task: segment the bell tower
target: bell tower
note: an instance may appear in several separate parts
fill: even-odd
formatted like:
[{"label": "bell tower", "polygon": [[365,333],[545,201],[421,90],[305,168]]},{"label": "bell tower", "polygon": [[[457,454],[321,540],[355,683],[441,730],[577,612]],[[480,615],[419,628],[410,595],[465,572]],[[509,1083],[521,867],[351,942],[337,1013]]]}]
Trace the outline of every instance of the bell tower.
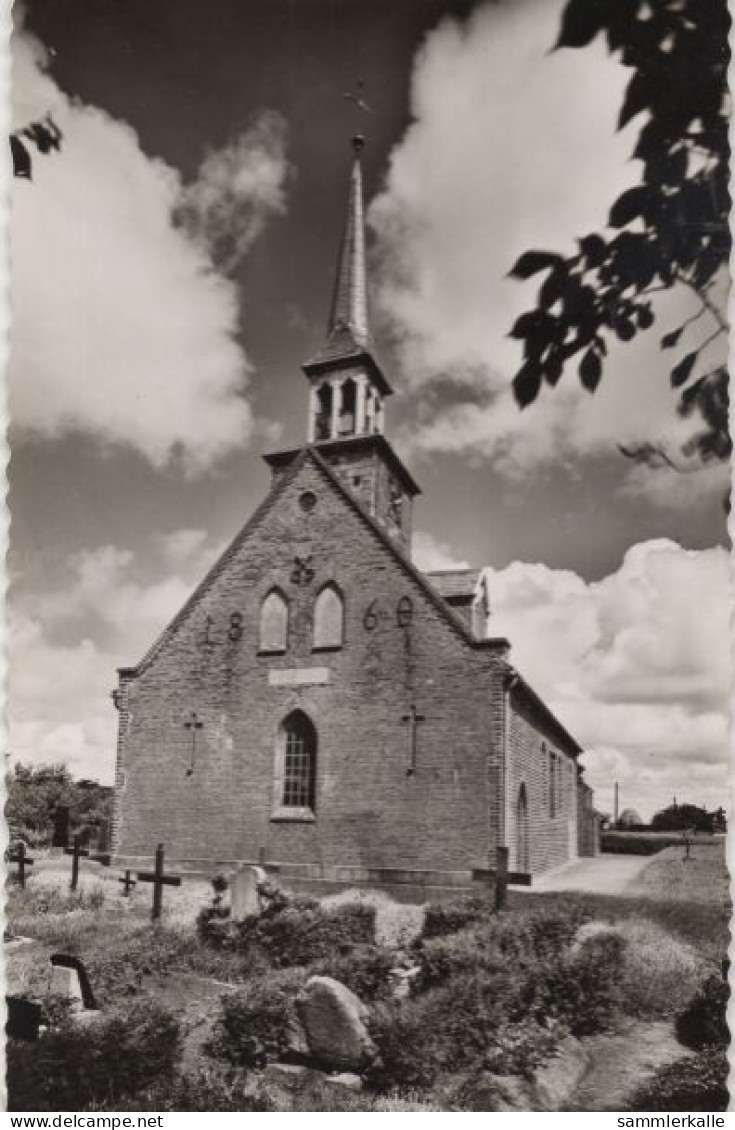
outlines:
[{"label": "bell tower", "polygon": [[[307,441],[332,466],[344,484],[405,551],[410,554],[412,502],[420,490],[384,435],[386,398],[393,392],[374,353],[369,326],[365,246],[365,226],[361,156],[365,143],[360,134],[351,140],[353,156],[348,189],[348,200],[326,336],[320,350],[301,367],[309,383]],[[296,455],[296,451],[265,456],[277,475]]]}]

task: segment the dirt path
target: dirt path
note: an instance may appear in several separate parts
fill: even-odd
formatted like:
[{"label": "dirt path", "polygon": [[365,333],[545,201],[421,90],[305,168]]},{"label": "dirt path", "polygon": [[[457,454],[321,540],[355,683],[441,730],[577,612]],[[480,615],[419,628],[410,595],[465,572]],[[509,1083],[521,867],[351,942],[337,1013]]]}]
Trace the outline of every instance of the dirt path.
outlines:
[{"label": "dirt path", "polygon": [[633,1093],[644,1080],[657,1069],[692,1053],[678,1043],[672,1025],[664,1022],[637,1022],[622,1030],[585,1039],[585,1048],[590,1056],[590,1065],[564,1109],[570,1111],[625,1111]]},{"label": "dirt path", "polygon": [[634,885],[645,868],[652,862],[651,857],[618,855],[608,854],[577,860],[535,879],[531,888],[526,888],[533,892],[577,891],[604,894],[625,894]]}]

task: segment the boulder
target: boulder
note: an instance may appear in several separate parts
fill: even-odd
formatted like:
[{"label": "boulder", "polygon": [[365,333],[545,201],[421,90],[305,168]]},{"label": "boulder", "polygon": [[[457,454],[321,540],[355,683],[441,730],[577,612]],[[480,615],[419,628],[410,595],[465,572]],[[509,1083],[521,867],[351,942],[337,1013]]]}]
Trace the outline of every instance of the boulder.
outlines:
[{"label": "boulder", "polygon": [[376,1050],[365,1025],[367,1008],[352,991],[339,981],[325,976],[312,976],[296,1001],[296,1008],[305,1033],[310,1055],[318,1062],[331,1068],[346,1070],[359,1070],[374,1058]]}]

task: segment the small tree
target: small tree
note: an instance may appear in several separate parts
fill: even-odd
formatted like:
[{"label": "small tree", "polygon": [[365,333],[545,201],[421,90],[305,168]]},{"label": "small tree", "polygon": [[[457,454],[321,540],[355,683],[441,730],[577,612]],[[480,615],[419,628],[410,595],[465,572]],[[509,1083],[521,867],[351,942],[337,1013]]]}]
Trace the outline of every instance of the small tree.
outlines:
[{"label": "small tree", "polygon": [[651,824],[652,828],[657,831],[683,831],[688,828],[711,833],[713,829],[713,813],[708,813],[705,808],[691,804],[674,804],[654,814]]}]

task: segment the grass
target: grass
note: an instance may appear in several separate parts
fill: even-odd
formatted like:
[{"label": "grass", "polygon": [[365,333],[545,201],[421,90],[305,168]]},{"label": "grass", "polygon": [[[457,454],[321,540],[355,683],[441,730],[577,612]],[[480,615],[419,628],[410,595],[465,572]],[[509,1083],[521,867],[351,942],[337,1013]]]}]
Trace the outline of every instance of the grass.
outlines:
[{"label": "grass", "polygon": [[[391,1025],[393,1012],[415,1026],[415,1045],[396,1030],[395,1055],[405,1046],[410,1060],[421,1056],[421,1041],[426,1039],[425,1011],[431,994],[442,995],[446,1007],[429,1009],[431,1025],[444,1032],[442,1016],[458,1015],[452,1039],[440,1033],[437,1056],[469,1039],[468,1032],[480,1033],[483,1025],[463,1019],[477,1009],[482,980],[488,1010],[502,987],[481,970],[478,947],[510,947],[490,971],[496,980],[507,967],[512,997],[515,964],[522,959],[525,978],[538,958],[538,985],[556,975],[559,951],[567,965],[573,960],[573,936],[580,920],[591,935],[609,930],[626,942],[613,976],[601,980],[615,985],[617,1005],[629,1017],[665,1017],[679,1010],[708,972],[718,970],[728,944],[729,899],[723,844],[694,844],[691,861],[684,864],[682,846],[668,847],[653,857],[626,896],[565,892],[510,892],[508,910],[502,919],[491,918],[487,905],[475,907],[468,922],[427,944],[421,959],[435,986],[417,989],[406,1005],[388,1001],[371,1005],[376,1015],[383,1011]],[[81,955],[89,970],[95,992],[103,1008],[124,1008],[149,996],[186,1017],[184,1032],[200,1023],[197,1008],[212,1021],[220,993],[208,983],[187,984],[186,973],[240,987],[267,982],[277,975],[267,953],[218,951],[200,942],[192,920],[206,893],[205,885],[184,883],[171,899],[167,890],[164,922],[155,927],[149,922],[150,890],[139,890],[134,901],[121,898],[116,872],[83,873],[82,889],[73,896],[68,890],[68,863],[34,873],[26,890],[10,887],[6,914],[13,931],[37,939],[37,945],[8,954],[9,990],[42,994],[48,983],[48,953],[60,949]],[[443,1109],[430,1073],[417,1091],[407,1078],[400,1095],[342,1091],[311,1076],[289,1086],[267,1071],[261,1080],[231,1077],[224,1066],[197,1051],[178,1074],[157,1082],[131,1100],[131,1109],[350,1111],[433,1111]],[[503,1059],[509,1063],[512,1040],[529,1039],[517,1047],[521,1059],[546,1053],[534,1019],[528,1031],[510,1027],[499,1034]],[[404,929],[415,924],[386,908],[384,914],[388,927],[382,940],[393,949],[405,945]],[[365,977],[383,977],[380,961],[373,971],[370,952],[362,955]],[[572,929],[554,939],[543,926],[556,920]],[[297,977],[323,968],[315,961],[309,968],[291,971]],[[590,966],[593,989],[600,981],[594,965]],[[492,1040],[497,1039],[483,1014],[480,1018]],[[544,952],[528,951],[530,937]]]},{"label": "grass", "polygon": [[726,954],[729,943],[729,922],[731,910],[728,874],[725,861],[724,842],[711,845],[697,844],[692,847],[690,862],[684,863],[682,847],[668,848],[652,858],[627,895],[602,895],[569,891],[557,892],[509,892],[509,909],[518,909],[525,905],[535,905],[556,909],[576,907],[587,910],[594,919],[610,922],[627,922],[640,919],[656,923],[673,936],[689,944],[718,966]]}]

